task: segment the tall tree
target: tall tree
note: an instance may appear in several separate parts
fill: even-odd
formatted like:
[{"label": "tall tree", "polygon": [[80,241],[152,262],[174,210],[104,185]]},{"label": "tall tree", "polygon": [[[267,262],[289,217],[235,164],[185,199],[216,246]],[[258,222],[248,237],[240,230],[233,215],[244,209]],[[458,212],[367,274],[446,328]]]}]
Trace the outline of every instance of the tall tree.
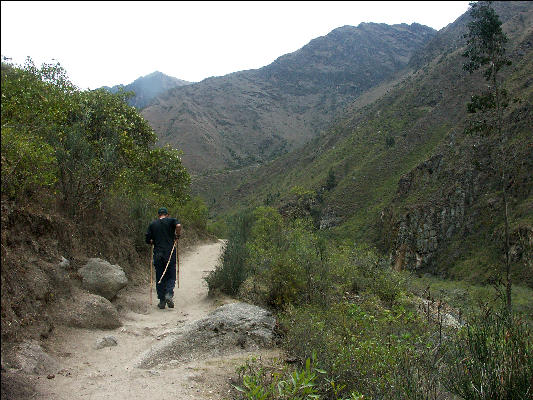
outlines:
[{"label": "tall tree", "polygon": [[506,305],[508,313],[512,313],[511,293],[512,289],[511,276],[510,242],[508,185],[509,181],[508,166],[508,154],[506,150],[508,139],[508,134],[505,125],[503,112],[508,105],[508,95],[503,85],[501,73],[502,68],[511,64],[505,53],[505,45],[508,40],[501,27],[502,23],[492,6],[491,1],[471,2],[469,12],[472,19],[468,26],[466,51],[462,55],[469,59],[462,67],[471,74],[481,69],[484,78],[489,84],[483,92],[472,96],[471,101],[467,106],[468,112],[474,114],[479,112],[481,117],[472,120],[469,128],[470,132],[476,132],[487,138],[493,138],[498,144],[497,152],[491,161],[493,165],[497,168],[500,180],[503,207],[504,230]]}]

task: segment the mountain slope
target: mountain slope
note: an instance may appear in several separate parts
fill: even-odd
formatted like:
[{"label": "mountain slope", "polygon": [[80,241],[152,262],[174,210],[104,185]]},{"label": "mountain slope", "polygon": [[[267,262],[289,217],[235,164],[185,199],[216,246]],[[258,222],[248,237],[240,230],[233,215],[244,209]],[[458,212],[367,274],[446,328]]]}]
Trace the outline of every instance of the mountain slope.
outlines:
[{"label": "mountain slope", "polygon": [[[430,55],[414,64],[420,66],[398,82],[378,87],[360,97],[334,126],[298,151],[286,155],[264,166],[219,174],[213,177],[197,177],[193,186],[210,204],[214,213],[251,205],[272,204],[289,214],[298,206],[314,218],[318,227],[329,230],[333,237],[373,243],[389,254],[394,265],[400,269],[430,270],[438,274],[485,279],[497,261],[498,236],[502,233],[498,201],[498,175],[491,171],[487,154],[481,152],[481,159],[474,158],[471,139],[462,134],[466,117],[466,104],[473,93],[478,92],[485,82],[470,76],[462,70],[461,41],[466,28],[464,16],[436,36],[427,46]],[[531,141],[533,106],[532,72],[533,68],[533,4],[526,2],[495,3],[510,40],[507,47],[514,64],[506,72],[506,84],[511,93],[522,101],[511,104],[506,116],[512,134],[513,182],[510,191],[513,196],[513,232],[518,280],[533,276],[532,265],[524,261],[531,252],[533,229],[532,193],[533,149]],[[335,187],[327,184],[329,174],[335,175]],[[304,188],[292,190],[296,185]]]},{"label": "mountain slope", "polygon": [[115,94],[121,87],[126,91],[133,91],[136,95],[129,100],[129,104],[139,109],[146,107],[151,101],[155,97],[173,88],[190,84],[189,82],[166,75],[158,71],[157,71],[142,77],[137,78],[135,81],[127,85],[116,85],[112,87],[103,87]]},{"label": "mountain slope", "polygon": [[261,163],[302,145],[330,124],[337,113],[347,104],[369,88],[391,77],[405,66],[414,52],[425,44],[436,33],[432,29],[418,24],[393,26],[369,23],[355,27],[347,26],[336,29],[326,36],[315,39],[298,51],[281,57],[271,64],[260,69],[238,72],[223,77],[209,78],[199,83],[173,89],[161,96],[142,112],[157,133],[162,143],[169,143],[184,150],[183,163],[195,173],[240,167]]}]

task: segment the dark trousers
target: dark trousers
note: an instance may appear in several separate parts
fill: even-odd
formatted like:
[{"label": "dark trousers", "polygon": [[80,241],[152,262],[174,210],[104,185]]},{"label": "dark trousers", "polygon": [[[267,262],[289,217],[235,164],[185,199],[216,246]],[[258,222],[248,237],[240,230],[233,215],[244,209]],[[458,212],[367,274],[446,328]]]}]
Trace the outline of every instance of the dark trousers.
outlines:
[{"label": "dark trousers", "polygon": [[157,295],[160,300],[164,300],[167,293],[171,296],[173,296],[176,279],[176,250],[174,247],[168,267],[160,284],[159,282],[167,264],[170,253],[170,249],[165,252],[154,253],[154,264],[156,275],[156,285]]}]

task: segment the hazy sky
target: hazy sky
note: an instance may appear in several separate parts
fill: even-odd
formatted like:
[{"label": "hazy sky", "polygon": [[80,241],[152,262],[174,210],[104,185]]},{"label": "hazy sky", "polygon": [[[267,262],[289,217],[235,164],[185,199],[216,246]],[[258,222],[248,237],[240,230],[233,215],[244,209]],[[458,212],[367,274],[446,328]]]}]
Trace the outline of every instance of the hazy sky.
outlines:
[{"label": "hazy sky", "polygon": [[57,2],[1,1],[1,54],[16,63],[23,63],[27,55],[38,65],[56,60],[65,68],[72,82],[82,89],[92,89],[106,85],[125,84],[157,70],[177,78],[195,82],[211,76],[218,76],[242,70],[259,68],[269,64],[281,55],[295,51],[314,38],[325,35],[335,28],[345,25],[357,26],[360,22],[376,22],[389,24],[418,22],[438,30],[451,23],[468,9],[468,1],[347,2],[142,2]]}]

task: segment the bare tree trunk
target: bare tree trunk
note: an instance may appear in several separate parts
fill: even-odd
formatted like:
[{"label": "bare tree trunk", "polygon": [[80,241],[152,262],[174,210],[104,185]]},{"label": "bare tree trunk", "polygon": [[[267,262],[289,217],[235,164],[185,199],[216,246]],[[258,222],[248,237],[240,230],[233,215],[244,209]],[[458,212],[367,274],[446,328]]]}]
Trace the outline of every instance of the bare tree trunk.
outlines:
[{"label": "bare tree trunk", "polygon": [[500,89],[493,63],[493,83],[495,92],[498,134],[498,138],[500,142],[500,152],[501,178],[502,192],[504,223],[504,234],[505,262],[506,308],[509,317],[512,313],[512,304],[511,295],[512,291],[511,272],[510,247],[510,240],[509,217],[508,209],[507,188],[506,159],[505,145],[506,141],[503,130],[503,109],[501,101],[501,96]]},{"label": "bare tree trunk", "polygon": [[511,315],[512,311],[512,307],[511,294],[512,290],[511,273],[510,246],[509,220],[508,209],[508,205],[506,189],[506,185],[505,166],[502,172],[502,192],[504,212],[505,236],[505,254],[506,292],[506,306],[508,314]]}]

